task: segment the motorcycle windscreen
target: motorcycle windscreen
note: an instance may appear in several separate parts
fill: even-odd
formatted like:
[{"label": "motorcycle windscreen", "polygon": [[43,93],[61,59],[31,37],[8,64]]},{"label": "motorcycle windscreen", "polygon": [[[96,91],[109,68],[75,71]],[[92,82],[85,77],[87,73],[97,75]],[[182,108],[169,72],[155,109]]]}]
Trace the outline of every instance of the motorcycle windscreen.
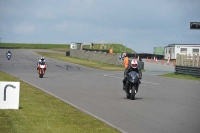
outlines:
[{"label": "motorcycle windscreen", "polygon": [[139,79],[139,74],[137,72],[133,71],[132,71],[128,73],[128,77],[127,78],[129,82],[133,83],[137,83]]},{"label": "motorcycle windscreen", "polygon": [[45,68],[45,65],[40,65],[40,68]]}]

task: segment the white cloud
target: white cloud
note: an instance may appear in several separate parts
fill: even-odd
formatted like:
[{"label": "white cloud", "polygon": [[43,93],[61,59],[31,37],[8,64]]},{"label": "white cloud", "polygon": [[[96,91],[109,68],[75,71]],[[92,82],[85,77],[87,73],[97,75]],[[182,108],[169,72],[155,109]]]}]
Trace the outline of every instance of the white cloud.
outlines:
[{"label": "white cloud", "polygon": [[34,32],[35,30],[35,26],[31,24],[30,24],[22,23],[24,24],[20,24],[14,27],[13,30],[15,34],[29,35],[30,34]]}]

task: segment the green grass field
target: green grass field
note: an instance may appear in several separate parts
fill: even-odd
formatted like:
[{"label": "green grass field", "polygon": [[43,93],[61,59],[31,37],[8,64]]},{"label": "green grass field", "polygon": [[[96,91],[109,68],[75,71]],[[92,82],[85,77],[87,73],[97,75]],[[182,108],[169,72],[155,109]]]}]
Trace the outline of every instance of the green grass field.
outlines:
[{"label": "green grass field", "polygon": [[7,81],[20,82],[20,110],[0,110],[0,133],[85,133],[119,133],[119,131],[111,127],[97,119],[88,115],[68,104],[30,85],[22,81],[0,71],[0,81]]}]

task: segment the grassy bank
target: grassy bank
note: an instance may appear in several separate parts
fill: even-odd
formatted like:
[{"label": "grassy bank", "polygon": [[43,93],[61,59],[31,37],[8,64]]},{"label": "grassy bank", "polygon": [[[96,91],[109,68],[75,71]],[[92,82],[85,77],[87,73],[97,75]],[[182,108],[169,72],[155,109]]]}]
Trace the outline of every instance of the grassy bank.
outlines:
[{"label": "grassy bank", "polygon": [[[125,52],[130,53],[135,53],[135,51],[129,48],[128,48],[121,44],[109,43],[110,44],[105,44],[105,49],[108,50],[112,48],[114,51],[114,53],[121,53]],[[101,46],[101,44],[95,43],[93,49],[95,49],[99,50]],[[84,45],[84,49],[85,48],[89,49],[90,47],[90,45]]]},{"label": "grassy bank", "polygon": [[167,74],[158,75],[161,76],[165,77],[176,78],[189,80],[195,80],[200,81],[200,77],[198,77],[190,75],[178,74],[173,73],[169,73]]},{"label": "grassy bank", "polygon": [[49,49],[57,51],[63,51],[65,52],[69,50],[70,49],[70,45],[68,44],[35,44],[19,43],[0,43],[0,48],[20,49]]},{"label": "grassy bank", "polygon": [[92,117],[56,98],[34,87],[0,71],[0,81],[13,81],[20,82],[20,110],[0,110],[0,132],[3,133],[85,133],[83,132],[92,133],[96,133],[94,132],[103,133],[118,133],[119,131]]},{"label": "grassy bank", "polygon": [[[58,51],[63,51],[65,52],[69,50],[70,48],[70,44],[33,44],[29,43],[31,44],[25,43],[0,43],[0,48],[5,48],[26,49],[50,49]],[[108,49],[113,48],[115,54],[116,53],[122,53],[126,51],[126,52],[131,53],[135,53],[135,51],[120,44],[105,44],[106,47],[102,48],[104,50],[110,50]],[[97,50],[100,50],[101,44],[96,43],[93,48]],[[83,48],[85,48],[89,49],[90,47],[90,45],[89,44],[85,44],[84,43]]]}]

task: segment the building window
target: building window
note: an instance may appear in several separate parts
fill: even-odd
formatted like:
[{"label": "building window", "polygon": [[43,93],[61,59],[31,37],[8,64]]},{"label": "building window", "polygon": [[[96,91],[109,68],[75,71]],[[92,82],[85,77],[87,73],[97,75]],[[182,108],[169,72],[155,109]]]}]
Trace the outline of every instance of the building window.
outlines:
[{"label": "building window", "polygon": [[187,54],[187,48],[181,48],[180,53],[184,53]]},{"label": "building window", "polygon": [[193,54],[199,54],[199,49],[193,49]]}]

